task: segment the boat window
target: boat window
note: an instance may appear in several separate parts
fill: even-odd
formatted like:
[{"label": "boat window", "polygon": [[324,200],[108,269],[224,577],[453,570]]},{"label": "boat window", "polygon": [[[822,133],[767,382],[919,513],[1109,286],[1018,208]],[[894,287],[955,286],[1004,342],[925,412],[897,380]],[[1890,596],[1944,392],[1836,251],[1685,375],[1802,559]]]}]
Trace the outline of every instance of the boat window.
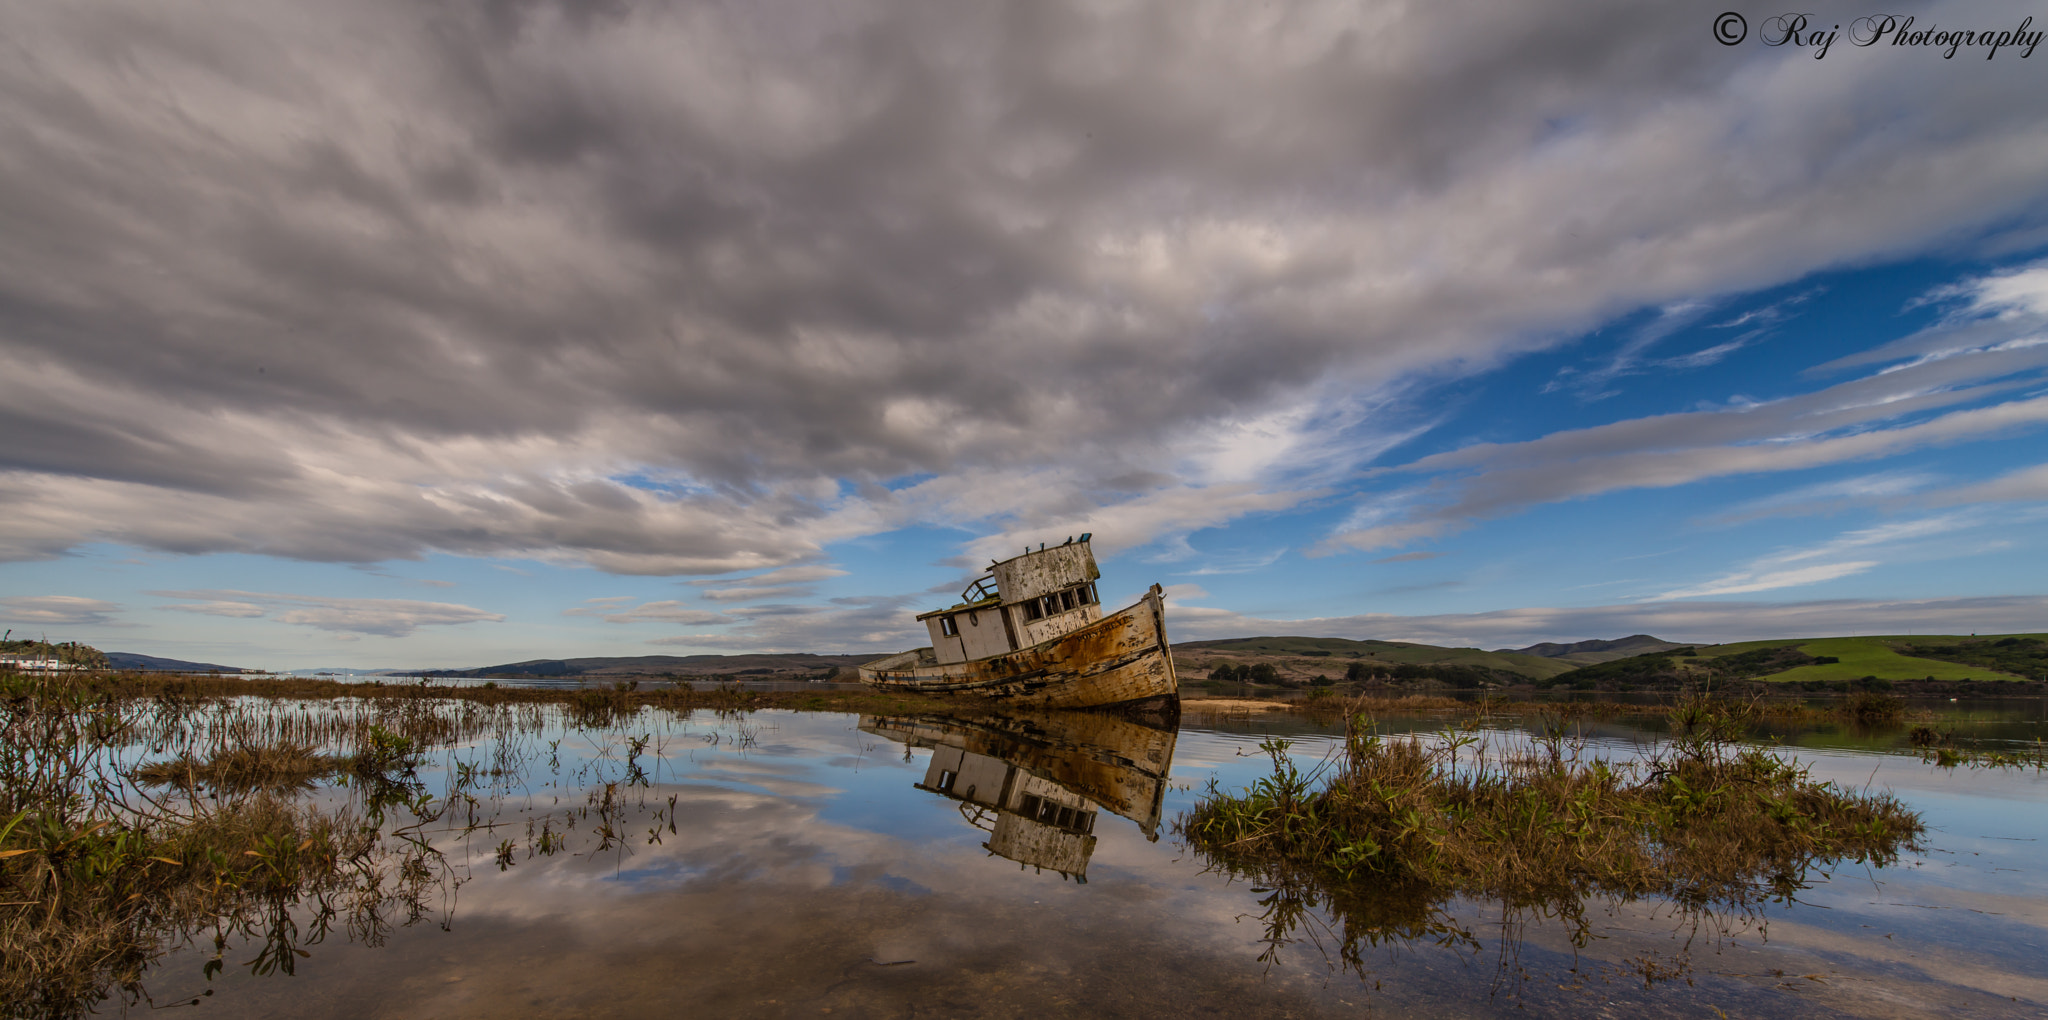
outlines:
[{"label": "boat window", "polygon": [[937,784],[937,788],[942,791],[950,791],[952,788],[957,777],[957,773],[952,771],[941,771]]},{"label": "boat window", "polygon": [[1027,818],[1036,818],[1039,812],[1041,802],[1041,798],[1036,795],[1026,794],[1021,800],[1019,806],[1019,814]]},{"label": "boat window", "polygon": [[1042,618],[1044,614],[1039,600],[1035,599],[1021,603],[1026,621],[1034,621]]},{"label": "boat window", "polygon": [[1077,600],[1083,605],[1090,605],[1097,604],[1098,600],[1092,583],[1082,585],[1076,589]]},{"label": "boat window", "polygon": [[1060,592],[1060,594],[1063,610],[1070,610],[1076,607],[1075,593],[1070,590]]},{"label": "boat window", "polygon": [[956,619],[952,616],[945,616],[940,618],[940,628],[942,636],[958,636],[958,631]]}]

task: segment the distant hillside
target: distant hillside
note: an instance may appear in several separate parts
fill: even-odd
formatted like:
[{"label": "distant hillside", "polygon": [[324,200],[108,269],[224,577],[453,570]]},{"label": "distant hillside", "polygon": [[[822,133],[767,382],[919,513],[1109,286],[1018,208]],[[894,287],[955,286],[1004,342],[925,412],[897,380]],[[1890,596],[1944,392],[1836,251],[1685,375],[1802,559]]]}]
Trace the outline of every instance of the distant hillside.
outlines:
[{"label": "distant hillside", "polygon": [[563,659],[540,659],[458,670],[422,670],[416,675],[460,678],[520,677],[585,678],[736,675],[769,676],[780,674],[814,675],[824,672],[851,668],[878,656],[862,654],[827,654],[791,653],[722,655],[595,657]]},{"label": "distant hillside", "polygon": [[1638,634],[1613,640],[1587,640],[1569,644],[1541,643],[1519,649],[1499,649],[1503,653],[1517,653],[1562,660],[1582,665],[1594,664],[1682,647],[1679,643],[1665,641],[1646,634]]},{"label": "distant hillside", "polygon": [[1566,685],[1582,689],[1668,688],[1689,683],[1747,680],[1804,685],[1809,689],[1843,689],[1852,684],[1886,689],[1896,684],[1937,684],[2048,679],[2048,634],[1996,635],[1930,635],[1779,639],[1666,649],[1589,665],[1545,682],[1541,686]]},{"label": "distant hillside", "polygon": [[1390,666],[1467,666],[1538,680],[1576,669],[1575,663],[1512,651],[1490,652],[1475,648],[1449,648],[1416,643],[1335,638],[1262,636],[1248,638],[1187,642],[1172,646],[1177,666],[1183,671],[1205,672],[1223,661],[1266,659],[1286,672],[1342,676],[1354,660]]},{"label": "distant hillside", "polygon": [[1757,641],[1698,647],[1697,665],[1710,668],[1723,659],[1775,648],[1793,649],[1816,660],[1763,677],[1770,681],[1843,682],[1869,676],[1885,680],[1977,681],[2048,678],[2048,634],[2024,634],[1868,636]]},{"label": "distant hillside", "polygon": [[238,674],[249,671],[242,668],[153,656],[136,653],[106,652],[109,667],[116,669],[147,670],[177,672]]}]

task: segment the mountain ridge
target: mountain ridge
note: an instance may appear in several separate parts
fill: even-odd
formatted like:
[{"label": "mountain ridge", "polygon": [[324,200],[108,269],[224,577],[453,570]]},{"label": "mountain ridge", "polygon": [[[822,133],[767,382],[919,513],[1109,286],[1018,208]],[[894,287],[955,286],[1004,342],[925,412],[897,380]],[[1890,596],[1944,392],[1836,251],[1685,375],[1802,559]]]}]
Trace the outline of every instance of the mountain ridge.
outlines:
[{"label": "mountain ridge", "polygon": [[1498,652],[1524,654],[1572,662],[1581,665],[1589,665],[1684,647],[1678,643],[1666,641],[1647,634],[1635,634],[1624,638],[1609,640],[1595,639],[1569,643],[1544,642],[1518,649],[1499,649]]}]

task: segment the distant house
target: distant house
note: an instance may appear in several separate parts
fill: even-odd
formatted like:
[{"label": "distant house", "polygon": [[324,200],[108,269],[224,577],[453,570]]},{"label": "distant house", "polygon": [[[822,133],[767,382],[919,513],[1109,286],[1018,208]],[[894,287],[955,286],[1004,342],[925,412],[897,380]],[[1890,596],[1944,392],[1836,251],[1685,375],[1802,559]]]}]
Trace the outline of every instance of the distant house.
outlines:
[{"label": "distant house", "polygon": [[0,655],[0,670],[8,670],[20,672],[48,672],[81,668],[75,664],[64,663],[54,658],[24,655]]}]

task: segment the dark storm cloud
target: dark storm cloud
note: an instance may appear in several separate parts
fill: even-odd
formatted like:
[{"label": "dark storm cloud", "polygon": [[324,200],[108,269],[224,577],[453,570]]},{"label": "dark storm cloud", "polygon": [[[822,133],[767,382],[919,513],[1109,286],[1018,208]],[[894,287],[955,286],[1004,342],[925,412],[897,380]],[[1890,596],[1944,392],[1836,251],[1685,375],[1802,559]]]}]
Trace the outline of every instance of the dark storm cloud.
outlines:
[{"label": "dark storm cloud", "polygon": [[[2045,108],[2000,99],[2033,83],[2016,61],[1971,71],[1856,56],[1819,63],[1711,43],[1706,10],[1618,1],[1544,5],[744,4],[17,5],[0,16],[12,58],[0,64],[0,393],[6,556],[51,556],[85,541],[363,561],[442,551],[577,558],[614,572],[718,572],[797,563],[829,541],[922,519],[1069,522],[1122,513],[1156,536],[1214,520],[1225,499],[1188,497],[1185,488],[1231,482],[1234,513],[1273,508],[1314,489],[1219,465],[1215,448],[1243,423],[1423,370],[1466,371],[1636,305],[1765,285],[1845,259],[1908,249],[2039,211]],[[930,474],[942,485],[893,495],[873,483]]]}]

